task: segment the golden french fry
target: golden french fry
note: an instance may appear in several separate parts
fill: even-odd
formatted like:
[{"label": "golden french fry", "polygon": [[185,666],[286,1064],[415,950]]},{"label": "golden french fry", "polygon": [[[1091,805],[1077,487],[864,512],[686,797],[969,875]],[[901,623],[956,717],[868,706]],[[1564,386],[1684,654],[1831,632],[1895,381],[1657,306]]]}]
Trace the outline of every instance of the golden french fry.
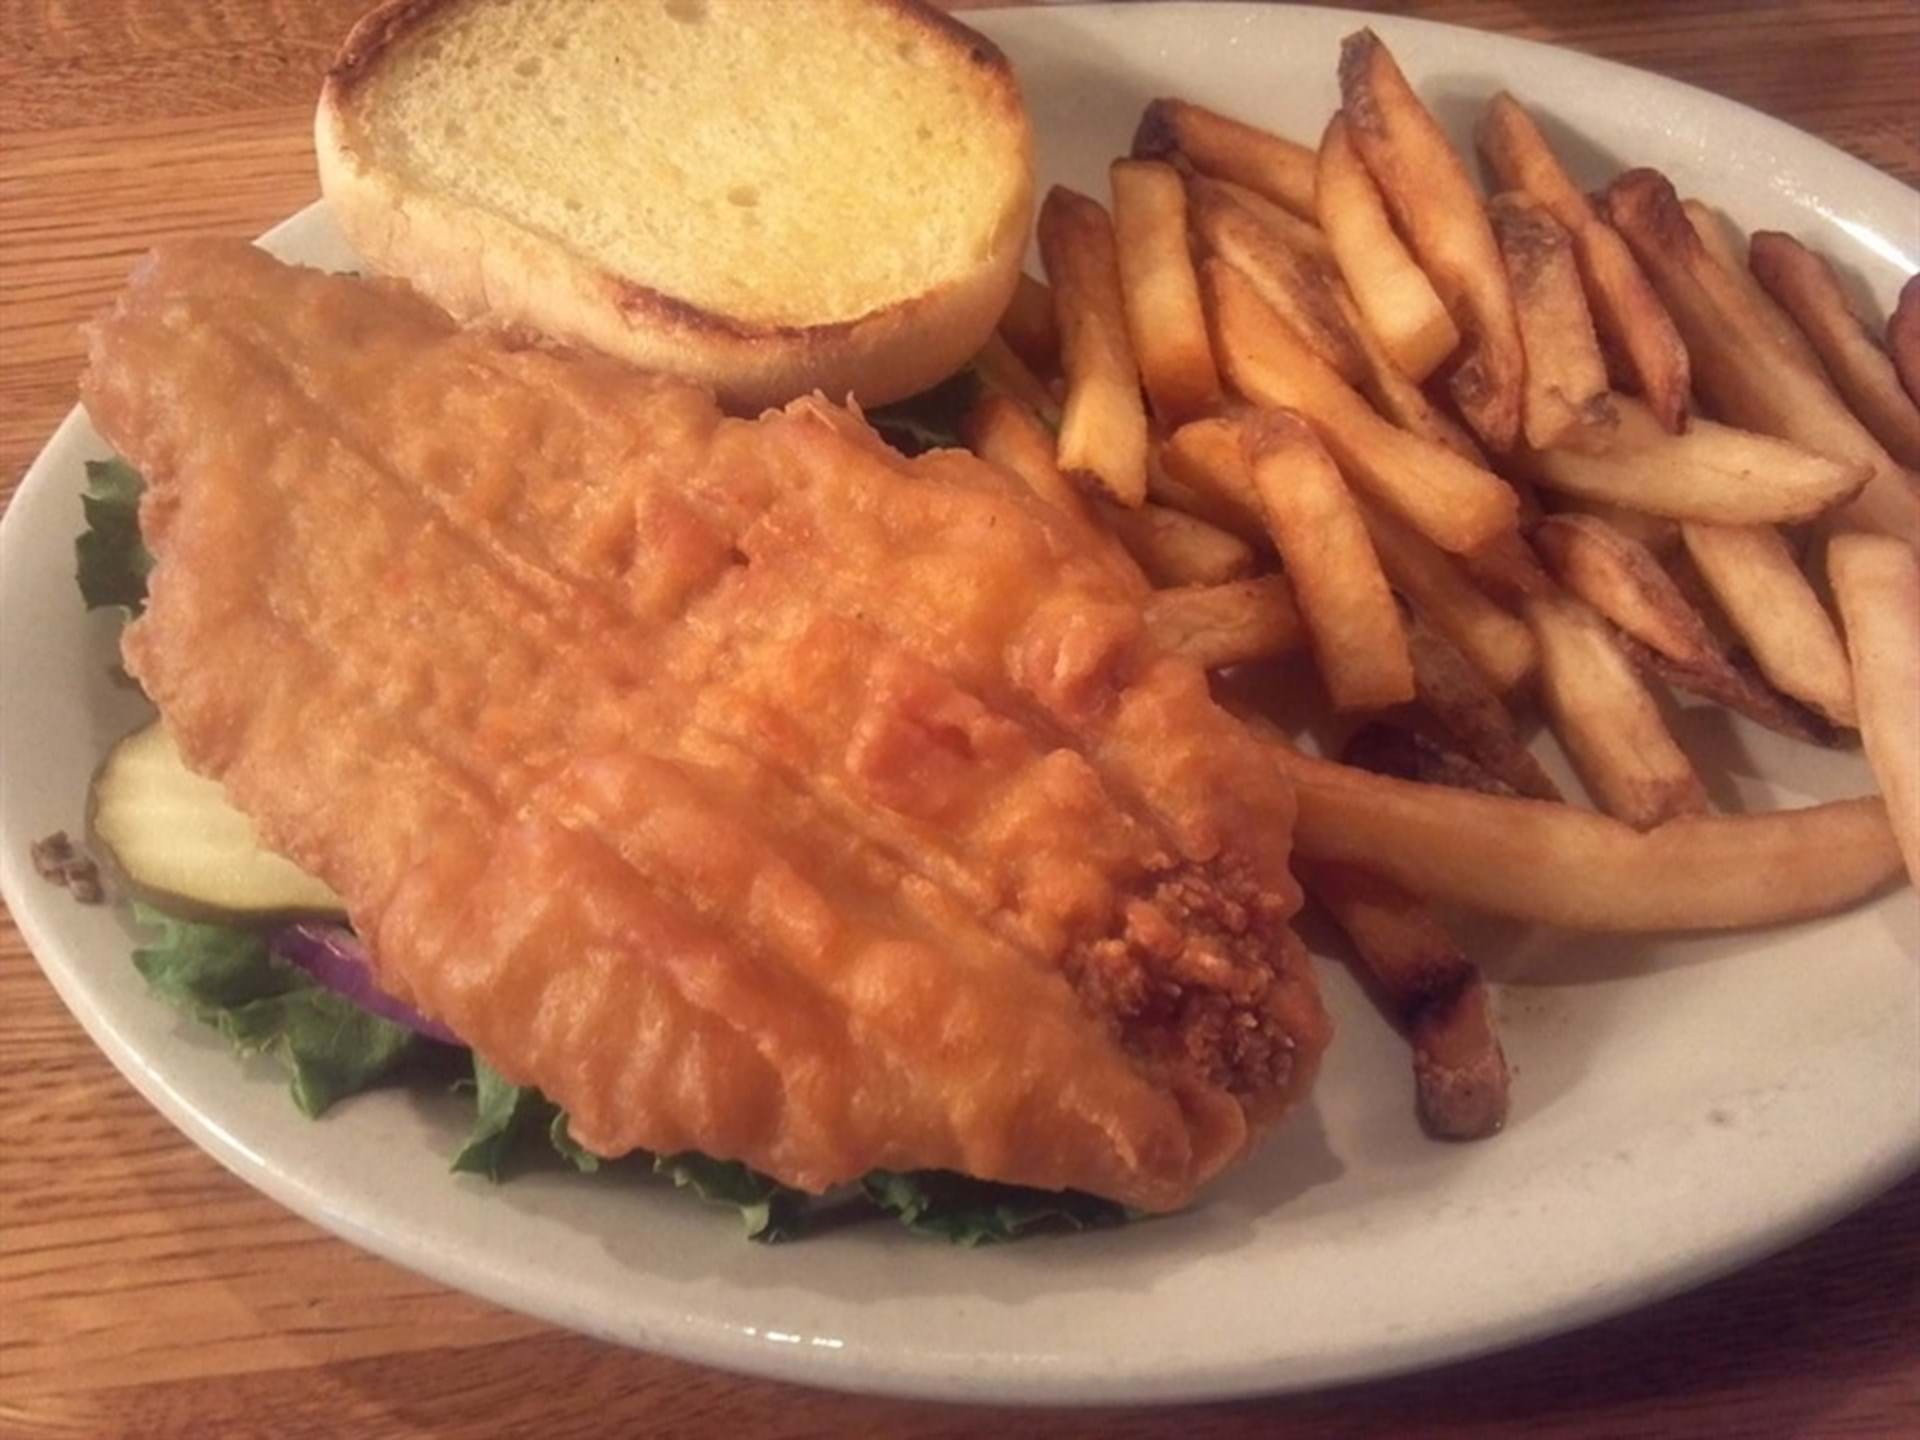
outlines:
[{"label": "golden french fry", "polygon": [[1243,274],[1261,297],[1325,363],[1350,384],[1359,383],[1367,365],[1323,269],[1292,250],[1243,207],[1223,193],[1202,191],[1196,194],[1192,218],[1194,231],[1207,250]]},{"label": "golden french fry", "polygon": [[1026,406],[1005,392],[983,387],[958,427],[963,443],[980,458],[1016,474],[1040,499],[1088,524],[1094,523],[1082,493],[1057,469],[1054,437]]},{"label": "golden french fry", "polygon": [[1512,692],[1532,676],[1538,664],[1537,648],[1529,628],[1475,585],[1458,561],[1409,526],[1368,501],[1361,508],[1379,562],[1393,587],[1408,599],[1423,618],[1451,641],[1497,691]]},{"label": "golden french fry", "polygon": [[990,336],[971,364],[985,388],[1006,394],[1036,415],[1055,432],[1059,429],[1062,419],[1061,406],[1047,387],[1012,348],[999,332]]},{"label": "golden french fry", "polygon": [[1271,231],[1278,240],[1304,257],[1326,265],[1334,265],[1334,257],[1328,238],[1313,220],[1302,218],[1246,186],[1200,173],[1189,166],[1183,175],[1191,201],[1196,203],[1205,195],[1237,202]]},{"label": "golden french fry", "polygon": [[1539,451],[1567,443],[1583,449],[1605,448],[1617,423],[1605,363],[1582,290],[1568,232],[1524,192],[1509,191],[1489,201],[1489,212],[1513,294],[1526,360],[1522,426],[1527,445]]},{"label": "golden french fry", "polygon": [[1418,613],[1408,630],[1408,643],[1414,669],[1417,701],[1449,742],[1514,793],[1541,799],[1561,799],[1560,791],[1527,748],[1505,703],[1457,647]]},{"label": "golden french fry", "polygon": [[1909,397],[1920,406],[1920,274],[1909,278],[1902,288],[1894,312],[1889,320],[1887,333],[1888,345],[1896,370]]},{"label": "golden french fry", "polygon": [[1343,40],[1339,69],[1343,113],[1348,135],[1443,303],[1463,332],[1466,342],[1449,376],[1449,389],[1472,428],[1493,450],[1510,450],[1519,435],[1525,361],[1506,273],[1479,196],[1461,160],[1378,37],[1365,28]]},{"label": "golden french fry", "polygon": [[1530,115],[1504,91],[1490,101],[1478,127],[1476,141],[1487,166],[1504,189],[1522,192],[1540,204],[1569,234],[1592,316],[1611,373],[1623,387],[1640,393],[1666,429],[1677,432],[1685,427],[1690,376],[1687,352],[1670,317],[1625,242],[1566,171]]},{"label": "golden french fry", "polygon": [[1889,355],[1875,340],[1825,259],[1786,234],[1765,230],[1751,237],[1748,260],[1754,277],[1804,333],[1840,393],[1864,425],[1898,462],[1909,469],[1920,468],[1920,409],[1904,391]]},{"label": "golden french fry", "polygon": [[1305,420],[1285,410],[1262,412],[1244,425],[1243,442],[1247,465],[1262,501],[1270,531],[1292,584],[1328,694],[1338,711],[1375,709],[1412,700],[1415,689],[1404,625],[1369,539],[1364,520],[1339,471]]},{"label": "golden french fry", "polygon": [[1678,547],[1680,542],[1678,522],[1669,517],[1654,515],[1595,499],[1571,494],[1555,494],[1552,498],[1553,513],[1592,516],[1657,557],[1667,555]]},{"label": "golden french fry", "polygon": [[1911,549],[1884,537],[1840,534],[1831,541],[1827,564],[1851,652],[1862,739],[1900,844],[1910,882],[1920,887],[1920,565]]},{"label": "golden french fry", "polygon": [[1161,649],[1188,657],[1206,669],[1219,669],[1289,654],[1306,644],[1306,629],[1290,585],[1285,576],[1271,575],[1214,586],[1183,587],[1153,591],[1142,610],[1148,635]]},{"label": "golden french fry", "polygon": [[1270,545],[1263,513],[1241,457],[1239,420],[1212,416],[1186,425],[1162,442],[1150,456],[1148,484],[1152,500],[1204,520],[1261,549]]},{"label": "golden french fry", "polygon": [[1458,348],[1461,333],[1427,277],[1393,229],[1383,197],[1352,144],[1345,122],[1337,112],[1323,135],[1316,168],[1315,208],[1323,235],[1367,323],[1397,370],[1415,383],[1425,379]]},{"label": "golden french fry", "polygon": [[1304,755],[1282,741],[1269,751],[1294,784],[1297,798],[1296,855],[1369,867],[1431,901],[1542,924],[1606,932],[1726,929],[1788,922],[1828,914],[1866,898],[1901,873],[1901,856],[1882,801],[1866,798],[1754,815],[1681,817],[1644,834],[1603,815],[1556,803],[1497,797],[1385,777]]},{"label": "golden french fry", "polygon": [[1227,381],[1241,394],[1258,405],[1299,410],[1310,422],[1349,480],[1446,550],[1461,552],[1477,549],[1516,527],[1517,500],[1505,482],[1441,445],[1395,428],[1375,413],[1365,400],[1299,341],[1238,271],[1211,257],[1200,268],[1217,360]]},{"label": "golden french fry", "polygon": [[1668,730],[1657,705],[1603,620],[1581,602],[1566,596],[1542,595],[1529,598],[1525,612],[1541,650],[1541,688],[1550,724],[1599,808],[1638,829],[1647,830],[1680,816],[1706,813],[1706,795],[1697,773]]},{"label": "golden french fry", "polygon": [[1113,567],[1143,591],[1149,586],[1146,576],[1109,528],[1097,522],[1080,490],[1058,470],[1054,436],[1030,410],[1006,393],[984,387],[960,422],[961,441],[981,459],[1004,468],[1023,481],[1037,497],[1082,525],[1107,555]]},{"label": "golden french fry", "polygon": [[1145,109],[1133,140],[1132,155],[1152,159],[1179,152],[1204,174],[1244,186],[1304,219],[1314,218],[1314,152],[1304,146],[1178,98],[1154,99]]},{"label": "golden french fry", "polygon": [[1600,218],[1585,194],[1570,178],[1529,114],[1504,91],[1490,100],[1477,131],[1478,149],[1503,188],[1522,190],[1538,201],[1569,234],[1598,335],[1622,361],[1622,369],[1665,429],[1677,433],[1685,427],[1691,381],[1688,353],[1670,315],[1619,234]]},{"label": "golden french fry", "polygon": [[1857,722],[1848,658],[1837,629],[1778,531],[1768,526],[1723,526],[1689,523],[1681,527],[1688,554],[1734,628],[1745,641],[1759,669],[1773,685],[1839,725],[1854,726]]},{"label": "golden french fry", "polygon": [[1860,463],[1834,459],[1790,441],[1695,419],[1683,435],[1668,434],[1643,404],[1627,397],[1615,397],[1618,420],[1614,443],[1604,455],[1561,449],[1526,456],[1531,477],[1548,488],[1650,514],[1722,524],[1794,523],[1814,519],[1857,496],[1870,473]]},{"label": "golden french fry", "polygon": [[1418,1113],[1427,1132],[1441,1139],[1475,1139],[1494,1134],[1503,1126],[1508,1109],[1509,1071],[1494,1028],[1485,981],[1428,905],[1390,880],[1356,866],[1304,860],[1295,866],[1302,884],[1347,935],[1365,971],[1385,999],[1389,1017],[1406,1031],[1412,1047]]},{"label": "golden french fry", "polygon": [[1148,503],[1132,510],[1101,501],[1096,507],[1100,516],[1154,586],[1168,587],[1224,584],[1248,576],[1254,568],[1254,552],[1248,544],[1235,535],[1204,520],[1163,505]]},{"label": "golden french fry", "polygon": [[1155,415],[1164,426],[1175,426],[1211,410],[1220,400],[1220,389],[1187,240],[1187,195],[1179,173],[1158,161],[1120,159],[1109,167],[1120,279],[1130,340]]},{"label": "golden french fry", "polygon": [[1486,457],[1469,433],[1430,401],[1421,387],[1400,370],[1371,331],[1344,284],[1336,281],[1336,297],[1366,364],[1357,386],[1378,412],[1403,430],[1444,446],[1477,467],[1486,468]]},{"label": "golden french fry", "polygon": [[1461,562],[1474,581],[1498,603],[1517,611],[1527,596],[1552,590],[1553,584],[1524,538],[1515,532],[1507,532],[1485,545],[1462,555]]},{"label": "golden french fry", "polygon": [[999,334],[1028,367],[1038,374],[1050,374],[1058,371],[1060,342],[1051,288],[1023,272],[1019,277],[1012,297],[998,324]]},{"label": "golden french fry", "polygon": [[1920,548],[1920,486],[1851,414],[1827,381],[1784,345],[1738,281],[1706,251],[1670,183],[1657,172],[1642,169],[1620,176],[1607,191],[1608,211],[1663,298],[1690,350],[1697,389],[1712,409],[1727,422],[1798,443],[1815,452],[1863,468],[1869,480],[1864,489],[1828,523],[1835,527],[1881,531]]},{"label": "golden french fry", "polygon": [[1120,504],[1138,505],[1145,496],[1148,431],[1137,366],[1127,330],[1113,227],[1106,211],[1095,200],[1056,185],[1043,200],[1038,222],[1038,242],[1053,290],[1067,392],[1059,433],[1058,458],[1062,471],[1088,473]]},{"label": "golden french fry", "polygon": [[1695,199],[1685,199],[1680,204],[1702,247],[1720,268],[1726,280],[1738,289],[1755,320],[1763,321],[1780,346],[1791,353],[1810,372],[1824,374],[1823,364],[1806,336],[1756,279],[1749,267],[1749,242],[1747,236],[1727,215]]},{"label": "golden french fry", "polygon": [[1729,656],[1705,620],[1648,548],[1597,516],[1569,513],[1549,517],[1532,530],[1533,544],[1568,591],[1591,606],[1621,631],[1631,659],[1669,684],[1732,708],[1766,727],[1811,743],[1832,744],[1833,731],[1783,698]]}]

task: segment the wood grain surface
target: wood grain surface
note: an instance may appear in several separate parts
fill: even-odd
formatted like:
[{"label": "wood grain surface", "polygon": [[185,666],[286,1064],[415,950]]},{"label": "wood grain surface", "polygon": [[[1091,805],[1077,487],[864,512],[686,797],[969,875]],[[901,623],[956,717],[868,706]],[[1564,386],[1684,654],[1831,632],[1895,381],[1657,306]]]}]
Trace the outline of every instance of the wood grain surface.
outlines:
[{"label": "wood grain surface", "polygon": [[[661,1436],[1148,1436],[1723,1436],[1920,1434],[1920,1181],[1910,1181],[1846,1222],[1745,1273],[1635,1315],[1500,1356],[1421,1376],[1316,1396],[1163,1412],[985,1411],[840,1396],[733,1376],[602,1346],[450,1292],[336,1241],[230,1178],[148,1107],[89,1044],[39,973],[11,922],[0,915],[0,1434],[8,1437]],[[78,322],[106,300],[137,256],[158,238],[199,231],[252,235],[315,197],[308,123],[318,77],[363,0],[0,0],[0,480],[7,492],[74,398]],[[1679,77],[1786,118],[1909,182],[1920,180],[1920,8],[1909,0],[1673,3],[1656,0],[1439,0],[1378,7],[1551,41]]]}]

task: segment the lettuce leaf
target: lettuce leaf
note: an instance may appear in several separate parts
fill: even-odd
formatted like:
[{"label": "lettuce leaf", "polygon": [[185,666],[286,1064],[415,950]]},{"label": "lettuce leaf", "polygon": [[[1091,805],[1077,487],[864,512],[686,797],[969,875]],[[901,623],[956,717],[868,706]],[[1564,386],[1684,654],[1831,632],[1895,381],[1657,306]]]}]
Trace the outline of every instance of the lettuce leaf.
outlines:
[{"label": "lettuce leaf", "polygon": [[155,993],[199,1021],[216,1027],[240,1056],[271,1055],[289,1071],[292,1097],[305,1114],[317,1117],[339,1100],[368,1088],[389,1075],[422,1044],[413,1031],[361,1010],[343,997],[316,984],[306,972],[274,955],[262,936],[232,927],[184,922],[145,906],[135,905],[138,922],[158,932],[156,941],[134,950],[134,963]]},{"label": "lettuce leaf", "polygon": [[144,608],[147,576],[154,562],[143,544],[138,525],[138,507],[144,484],[141,474],[117,457],[106,462],[87,462],[82,505],[88,529],[76,538],[76,578],[87,609],[122,607],[136,615]]},{"label": "lettuce leaf", "polygon": [[910,1230],[966,1248],[1016,1239],[1033,1230],[1082,1230],[1121,1224],[1135,1215],[1116,1202],[1076,1192],[1054,1192],[979,1180],[945,1171],[897,1172],[873,1171],[861,1181],[863,1192],[874,1205],[892,1214]]},{"label": "lettuce leaf", "polygon": [[738,1162],[716,1160],[693,1151],[654,1158],[654,1173],[670,1177],[677,1188],[688,1189],[709,1203],[737,1207],[749,1239],[771,1244],[800,1237],[803,1230],[810,1199],[802,1192],[788,1187]]}]

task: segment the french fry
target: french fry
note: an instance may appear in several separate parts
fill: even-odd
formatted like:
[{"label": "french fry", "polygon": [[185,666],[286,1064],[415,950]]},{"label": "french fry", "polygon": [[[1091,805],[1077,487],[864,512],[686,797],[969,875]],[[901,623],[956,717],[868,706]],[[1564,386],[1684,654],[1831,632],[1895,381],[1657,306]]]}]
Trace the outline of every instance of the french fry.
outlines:
[{"label": "french fry", "polygon": [[1722,420],[1797,443],[1836,460],[1863,467],[1869,483],[1829,524],[1889,533],[1920,548],[1920,488],[1848,410],[1823,375],[1810,369],[1781,341],[1737,281],[1706,251],[1670,183],[1654,170],[1634,170],[1616,180],[1607,192],[1607,209],[1662,296],[1690,350],[1697,389]]},{"label": "french fry", "polygon": [[1419,705],[1444,734],[1445,739],[1514,793],[1541,799],[1561,799],[1560,792],[1527,748],[1506,705],[1464,655],[1436,629],[1417,614],[1407,633]]},{"label": "french fry", "polygon": [[1706,792],[1692,766],[1668,730],[1657,705],[1602,619],[1582,603],[1565,596],[1530,597],[1525,610],[1541,650],[1541,689],[1551,726],[1600,809],[1638,829],[1648,830],[1681,816],[1706,813]]},{"label": "french fry", "polygon": [[1461,562],[1475,582],[1499,604],[1517,611],[1528,596],[1553,590],[1553,584],[1524,538],[1516,532],[1506,532],[1484,545],[1461,556]]},{"label": "french fry", "polygon": [[1604,449],[1617,422],[1605,364],[1582,289],[1568,232],[1524,192],[1512,191],[1493,197],[1488,210],[1511,286],[1526,360],[1521,426],[1528,446],[1540,451],[1568,443],[1582,449]]},{"label": "french fry", "polygon": [[1563,513],[1543,520],[1532,532],[1532,542],[1563,586],[1622,631],[1631,659],[1667,683],[1734,709],[1764,726],[1810,743],[1833,744],[1831,729],[1791,703],[1732,660],[1702,616],[1647,547],[1597,516]]},{"label": "french fry", "polygon": [[1248,576],[1254,568],[1254,551],[1244,540],[1206,521],[1166,506],[1150,503],[1132,509],[1098,501],[1097,512],[1153,585],[1164,587],[1224,584]]},{"label": "french fry", "polygon": [[1672,319],[1621,236],[1602,220],[1585,194],[1571,179],[1532,119],[1510,95],[1502,92],[1490,100],[1477,131],[1478,149],[1503,188],[1522,190],[1535,198],[1569,233],[1599,338],[1620,358],[1627,377],[1665,429],[1676,433],[1684,428],[1691,382],[1689,356]]},{"label": "french fry", "polygon": [[1813,519],[1851,500],[1868,480],[1868,469],[1856,462],[1833,459],[1789,441],[1696,419],[1681,436],[1667,433],[1644,405],[1627,397],[1615,397],[1618,420],[1615,442],[1605,454],[1593,455],[1571,450],[1536,452],[1527,457],[1531,477],[1547,488],[1649,514],[1723,524],[1796,523]]},{"label": "french fry", "polygon": [[1832,539],[1827,564],[1850,645],[1863,744],[1885,800],[1911,882],[1920,887],[1920,693],[1920,565],[1911,549],[1878,536],[1842,535]]},{"label": "french fry", "polygon": [[1027,407],[1006,392],[984,387],[960,422],[961,441],[981,459],[1004,468],[1020,478],[1041,499],[1090,526],[1095,523],[1084,496],[1057,468],[1054,437]]},{"label": "french fry", "polygon": [[1693,198],[1681,201],[1686,216],[1702,246],[1728,279],[1741,293],[1754,318],[1762,321],[1782,348],[1791,352],[1809,372],[1824,374],[1824,366],[1814,347],[1772,296],[1760,284],[1750,269],[1748,238],[1727,215]]},{"label": "french fry", "polygon": [[[1257,291],[1334,370],[1359,389],[1381,414],[1405,430],[1445,445],[1480,467],[1486,460],[1467,432],[1436,408],[1412,379],[1405,375],[1372,332],[1337,268],[1316,256],[1310,248],[1294,244],[1282,229],[1269,225],[1248,227],[1252,211],[1230,186],[1194,177],[1195,228],[1208,247],[1252,280]],[[1408,259],[1407,264],[1424,286],[1426,280]]]},{"label": "french fry", "polygon": [[1271,575],[1214,586],[1183,587],[1153,591],[1143,610],[1147,633],[1161,649],[1188,657],[1206,669],[1218,669],[1281,656],[1300,649],[1307,641],[1305,625],[1288,580],[1282,575]]},{"label": "french fry", "polygon": [[1323,135],[1316,168],[1315,208],[1323,235],[1367,323],[1398,371],[1416,383],[1425,379],[1459,347],[1460,331],[1427,278],[1393,229],[1383,197],[1352,144],[1345,122],[1337,112]]},{"label": "french fry", "polygon": [[1889,320],[1887,333],[1888,345],[1896,370],[1909,397],[1920,406],[1920,275],[1909,278],[1902,288],[1894,312]]},{"label": "french fry", "polygon": [[1220,399],[1220,389],[1187,240],[1187,195],[1179,173],[1158,161],[1121,159],[1110,165],[1114,224],[1122,295],[1130,339],[1153,411],[1162,425],[1175,426],[1213,409]]},{"label": "french fry", "polygon": [[1686,550],[1731,624],[1746,642],[1758,668],[1776,688],[1805,703],[1837,725],[1854,726],[1857,722],[1848,658],[1839,633],[1778,531],[1768,526],[1720,526],[1689,523],[1681,527]]},{"label": "french fry", "polygon": [[[1520,792],[1460,751],[1444,746],[1431,732],[1438,728],[1430,726],[1424,731],[1385,721],[1365,723],[1351,734],[1342,750],[1342,762],[1381,774],[1483,794],[1513,797]],[[1241,718],[1258,730],[1262,719],[1240,711]]]},{"label": "french fry", "polygon": [[1505,271],[1479,196],[1461,160],[1377,36],[1366,28],[1344,39],[1338,72],[1347,133],[1433,286],[1464,335],[1465,343],[1448,377],[1449,388],[1470,426],[1494,451],[1510,450],[1519,435],[1525,366],[1520,335]]},{"label": "french fry", "polygon": [[1059,433],[1058,458],[1062,471],[1088,473],[1120,504],[1138,505],[1145,495],[1148,432],[1138,372],[1127,329],[1113,228],[1106,212],[1095,200],[1055,185],[1042,204],[1038,224],[1038,242],[1053,290],[1067,392]]},{"label": "french fry", "polygon": [[1350,384],[1357,384],[1367,369],[1364,358],[1324,272],[1283,243],[1251,213],[1223,193],[1202,191],[1196,195],[1192,218],[1194,231],[1207,250],[1243,274],[1261,297],[1323,361]]},{"label": "french fry", "polygon": [[1417,1110],[1425,1130],[1439,1138],[1467,1140],[1487,1137],[1502,1129],[1508,1109],[1509,1071],[1494,1028],[1486,985],[1481,975],[1428,905],[1390,880],[1356,866],[1308,861],[1295,864],[1303,885],[1348,936],[1364,970],[1383,997],[1389,1017],[1405,1030],[1412,1046]]},{"label": "french fry", "polygon": [[1313,220],[1302,218],[1246,186],[1202,174],[1189,167],[1184,176],[1190,199],[1196,204],[1201,196],[1215,196],[1238,203],[1271,231],[1279,241],[1305,257],[1330,266],[1336,263],[1327,235]]},{"label": "french fry", "polygon": [[1552,498],[1552,508],[1555,514],[1587,515],[1596,518],[1613,530],[1659,557],[1669,554],[1680,545],[1678,522],[1669,517],[1654,515],[1595,499],[1571,494],[1555,494]]},{"label": "french fry", "polygon": [[1296,855],[1365,866],[1436,903],[1543,924],[1605,932],[1725,929],[1781,923],[1832,913],[1871,895],[1901,873],[1901,859],[1885,806],[1877,796],[1753,815],[1681,817],[1646,833],[1573,806],[1484,795],[1375,775],[1303,754],[1284,742],[1274,742],[1269,752],[1293,782],[1297,798]]},{"label": "french fry", "polygon": [[1159,158],[1177,150],[1204,174],[1244,186],[1306,220],[1314,217],[1314,152],[1304,146],[1178,98],[1154,99],[1145,109],[1133,140],[1132,155],[1142,158]]},{"label": "french fry", "polygon": [[999,334],[1027,366],[1038,375],[1058,372],[1060,343],[1052,292],[1047,285],[1023,272],[1018,278],[1014,292],[998,324]]},{"label": "french fry", "polygon": [[1377,415],[1363,398],[1296,338],[1241,274],[1225,263],[1210,257],[1201,267],[1202,287],[1221,373],[1238,392],[1258,405],[1298,410],[1312,423],[1346,478],[1443,548],[1456,552],[1471,551],[1514,529],[1518,510],[1513,490],[1498,478],[1438,444],[1397,429]]},{"label": "french fry", "polygon": [[1477,467],[1486,468],[1486,457],[1469,433],[1430,401],[1421,387],[1400,370],[1374,335],[1345,286],[1338,283],[1336,296],[1366,365],[1357,387],[1382,416],[1404,430],[1446,447]]},{"label": "french fry", "polygon": [[999,332],[990,336],[972,362],[975,371],[985,387],[1008,395],[1057,431],[1062,421],[1061,406],[1048,388],[1033,372]]},{"label": "french fry", "polygon": [[1243,443],[1247,466],[1263,502],[1269,528],[1293,586],[1323,680],[1336,711],[1376,709],[1413,699],[1414,679],[1402,620],[1374,551],[1357,503],[1309,424],[1289,411],[1265,411],[1244,426]]},{"label": "french fry", "polygon": [[1249,541],[1268,544],[1264,510],[1243,459],[1240,419],[1221,416],[1190,422],[1162,441],[1157,453],[1159,476],[1150,469],[1150,486],[1158,500],[1204,519]]},{"label": "french fry", "polygon": [[1911,469],[1920,468],[1920,407],[1905,393],[1888,353],[1876,342],[1825,260],[1789,235],[1766,230],[1751,237],[1748,262],[1755,278],[1803,332],[1825,366],[1826,372],[1855,414],[1897,462]]},{"label": "french fry", "polygon": [[1361,508],[1376,555],[1391,585],[1409,600],[1424,619],[1451,641],[1497,691],[1512,692],[1530,678],[1538,665],[1538,653],[1531,631],[1524,623],[1490,599],[1468,576],[1457,560],[1379,506],[1363,501]]}]

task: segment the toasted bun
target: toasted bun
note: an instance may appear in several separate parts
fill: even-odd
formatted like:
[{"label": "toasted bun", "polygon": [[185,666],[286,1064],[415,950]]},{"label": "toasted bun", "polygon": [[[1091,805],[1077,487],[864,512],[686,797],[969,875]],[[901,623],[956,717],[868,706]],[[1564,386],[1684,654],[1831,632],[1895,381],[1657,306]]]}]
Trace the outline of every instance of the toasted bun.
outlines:
[{"label": "toasted bun", "polygon": [[315,123],[321,187],[353,247],[374,269],[401,277],[458,317],[525,327],[710,384],[731,408],[751,411],[815,389],[875,405],[919,391],[961,367],[988,337],[1016,282],[1033,206],[1030,125],[1008,61],[989,41],[917,0],[810,0],[804,6],[756,0],[389,0],[356,25],[324,85]]}]

